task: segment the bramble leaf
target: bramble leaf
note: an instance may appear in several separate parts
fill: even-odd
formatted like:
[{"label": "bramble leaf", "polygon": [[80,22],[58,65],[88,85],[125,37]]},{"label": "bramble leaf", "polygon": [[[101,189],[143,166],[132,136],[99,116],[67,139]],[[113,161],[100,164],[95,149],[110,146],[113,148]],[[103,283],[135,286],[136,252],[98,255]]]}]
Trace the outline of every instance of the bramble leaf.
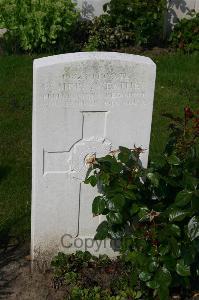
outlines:
[{"label": "bramble leaf", "polygon": [[154,186],[158,187],[159,183],[159,179],[157,175],[158,174],[153,173],[149,173],[148,172],[147,177],[151,182]]},{"label": "bramble leaf", "polygon": [[95,198],[92,205],[92,211],[94,215],[98,215],[102,214],[106,206],[106,204],[104,198],[100,196],[99,196],[95,197]]},{"label": "bramble leaf", "polygon": [[146,281],[150,280],[152,275],[150,274],[152,273],[145,272],[141,272],[139,275],[140,280],[145,281]]},{"label": "bramble leaf", "polygon": [[177,195],[175,199],[175,205],[179,207],[181,207],[185,206],[191,201],[193,193],[189,191],[185,190],[181,191],[177,194]]},{"label": "bramble leaf", "polygon": [[185,265],[184,261],[183,260],[179,260],[177,263],[176,268],[176,272],[181,276],[190,276],[190,266]]},{"label": "bramble leaf", "polygon": [[161,286],[158,290],[158,292],[159,300],[165,300],[169,299],[169,291],[168,287],[164,286]]},{"label": "bramble leaf", "polygon": [[125,199],[122,194],[118,194],[117,196],[117,194],[112,198],[111,197],[110,201],[113,207],[113,209],[117,210],[121,210],[123,207],[125,203]]},{"label": "bramble leaf", "polygon": [[181,161],[180,160],[176,155],[172,154],[171,156],[167,157],[167,160],[170,165],[179,165]]},{"label": "bramble leaf", "polygon": [[107,215],[107,219],[109,223],[121,224],[122,222],[122,215],[119,213],[113,212],[109,212]]},{"label": "bramble leaf", "polygon": [[108,222],[106,221],[104,221],[98,226],[97,231],[97,232],[94,238],[96,240],[103,240],[108,237],[108,233],[109,229]]},{"label": "bramble leaf", "polygon": [[146,282],[146,284],[149,288],[153,289],[157,289],[161,286],[160,285],[156,280],[154,280]]},{"label": "bramble leaf", "polygon": [[188,224],[188,235],[191,241],[192,241],[199,237],[199,217],[195,216],[193,217],[192,217]]},{"label": "bramble leaf", "polygon": [[89,177],[83,182],[86,184],[92,184],[90,185],[94,187],[95,185],[96,187],[97,181],[97,180],[96,176],[93,175]]},{"label": "bramble leaf", "polygon": [[177,208],[172,208],[172,209],[169,214],[169,220],[170,222],[174,222],[177,221],[175,222],[181,221],[190,214],[189,213],[189,212],[181,210]]}]

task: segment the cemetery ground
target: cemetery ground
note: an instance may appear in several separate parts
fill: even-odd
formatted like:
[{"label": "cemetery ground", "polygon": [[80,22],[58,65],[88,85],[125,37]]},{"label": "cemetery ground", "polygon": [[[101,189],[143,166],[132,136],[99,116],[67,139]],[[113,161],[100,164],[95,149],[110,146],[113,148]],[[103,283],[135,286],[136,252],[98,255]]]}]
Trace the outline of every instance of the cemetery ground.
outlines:
[{"label": "cemetery ground", "polygon": [[[30,236],[30,216],[31,194],[31,139],[32,131],[31,127],[32,117],[32,64],[34,57],[28,56],[0,56],[0,63],[0,141],[0,254],[2,258],[4,257],[3,250],[19,244],[27,245],[14,256],[19,263],[10,268],[10,272],[17,272],[20,265],[23,271],[25,262],[19,257],[27,255],[28,251]],[[192,109],[197,109],[198,103],[199,75],[198,77],[199,61],[199,55],[186,55],[179,53],[166,53],[161,55],[147,54],[151,55],[157,65],[157,74],[155,98],[152,128],[150,150],[150,160],[162,151],[168,135],[168,120],[162,117],[162,113],[171,113],[176,116],[182,115],[184,106],[189,105]],[[48,295],[48,291],[46,290],[47,282],[43,291],[42,299]],[[42,279],[38,277],[35,283],[36,289],[38,286],[38,281]],[[20,283],[22,285],[26,284],[23,277]],[[3,259],[0,258],[0,263],[4,264]]]}]

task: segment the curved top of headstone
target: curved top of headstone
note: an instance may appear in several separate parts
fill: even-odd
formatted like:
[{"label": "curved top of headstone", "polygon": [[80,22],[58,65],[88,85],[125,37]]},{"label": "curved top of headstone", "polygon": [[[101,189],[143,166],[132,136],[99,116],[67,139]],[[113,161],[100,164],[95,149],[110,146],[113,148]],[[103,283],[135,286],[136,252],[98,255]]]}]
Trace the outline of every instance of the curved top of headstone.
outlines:
[{"label": "curved top of headstone", "polygon": [[[147,166],[149,147],[156,72],[156,67],[150,58],[129,54],[110,52],[83,52],[57,55],[36,60],[34,66],[33,97],[33,123],[32,204],[32,256],[35,261],[49,260],[60,251],[68,253],[75,252],[79,246],[75,243],[79,240],[82,244],[79,249],[84,250],[86,241],[92,239],[100,222],[99,216],[93,217],[90,202],[99,194],[96,189],[92,189],[82,183],[86,175],[89,165],[93,163],[96,157],[102,157],[122,145],[129,148],[138,147],[145,149],[140,158],[144,167]],[[107,254],[116,256],[107,243],[96,247],[93,242],[90,249],[93,254]]]},{"label": "curved top of headstone", "polygon": [[137,64],[143,64],[154,65],[155,68],[155,64],[150,58],[143,56],[114,52],[75,52],[77,53],[72,53],[56,55],[42,58],[34,60],[34,66],[37,67],[43,67],[50,66],[56,64],[67,63],[90,60],[97,60],[122,61],[126,61],[133,62]]}]

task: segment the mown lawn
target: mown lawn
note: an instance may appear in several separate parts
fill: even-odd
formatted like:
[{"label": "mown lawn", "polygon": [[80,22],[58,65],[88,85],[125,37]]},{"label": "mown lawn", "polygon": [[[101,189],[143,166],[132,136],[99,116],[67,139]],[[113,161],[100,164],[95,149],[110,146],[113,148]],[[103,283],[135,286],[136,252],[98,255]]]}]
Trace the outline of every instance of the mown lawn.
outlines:
[{"label": "mown lawn", "polygon": [[[31,124],[32,88],[32,64],[33,58],[30,56],[2,56],[0,59],[0,246],[10,229],[22,240],[30,238],[30,214],[31,192]],[[168,121],[160,115],[165,112],[172,113],[176,115],[182,115],[184,106],[189,105],[195,110],[199,104],[199,55],[166,54],[159,57],[155,56],[154,60],[157,64],[157,77],[151,139],[150,154],[151,160],[158,153],[162,151],[168,134]]]},{"label": "mown lawn", "polygon": [[1,242],[1,236],[5,237],[10,228],[13,228],[18,237],[23,238],[29,235],[30,225],[30,216],[31,186],[31,117],[32,95],[32,57],[16,57],[9,56],[5,57],[0,57],[0,235]]},{"label": "mown lawn", "polygon": [[159,58],[154,59],[157,65],[157,75],[155,95],[152,129],[151,137],[150,158],[153,158],[156,153],[162,152],[168,133],[167,126],[168,128],[168,120],[162,117],[161,114],[166,112],[178,116],[182,116],[184,107],[188,105],[194,109],[199,109],[199,54],[191,55],[191,56],[179,54],[165,55]]}]

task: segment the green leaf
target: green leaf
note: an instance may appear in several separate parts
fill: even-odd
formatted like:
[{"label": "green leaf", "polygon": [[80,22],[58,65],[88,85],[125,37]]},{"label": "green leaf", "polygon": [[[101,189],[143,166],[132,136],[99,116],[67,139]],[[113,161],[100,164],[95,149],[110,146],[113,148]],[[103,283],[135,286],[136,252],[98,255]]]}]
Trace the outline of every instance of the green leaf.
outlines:
[{"label": "green leaf", "polygon": [[110,162],[108,163],[113,163],[114,160],[115,162],[115,158],[114,157],[110,155],[106,155],[105,157],[97,158],[96,159],[97,162],[101,163]]},{"label": "green leaf", "polygon": [[164,286],[160,286],[160,289],[159,287],[158,292],[159,300],[168,300],[169,298],[169,291],[168,287]]},{"label": "green leaf", "polygon": [[190,266],[186,265],[185,264],[183,260],[179,260],[177,263],[176,267],[176,271],[178,275],[183,276],[190,276]]},{"label": "green leaf", "polygon": [[175,224],[170,224],[169,226],[169,230],[170,230],[172,234],[178,237],[182,236],[181,235],[181,230],[179,226]]},{"label": "green leaf", "polygon": [[99,179],[103,184],[108,185],[109,185],[110,179],[110,174],[106,173],[105,174],[104,172],[100,174]]},{"label": "green leaf", "polygon": [[170,273],[167,268],[164,267],[160,269],[156,272],[153,280],[147,282],[146,285],[150,288],[154,289],[158,289],[159,293],[162,293],[162,295],[167,296],[167,292],[168,288],[171,283],[172,278]]},{"label": "green leaf", "polygon": [[122,170],[122,165],[121,164],[117,162],[113,162],[111,165],[111,171],[112,173],[116,173],[116,174],[121,172]]},{"label": "green leaf", "polygon": [[168,253],[170,249],[169,245],[160,245],[159,249],[159,253],[162,257],[163,256]]},{"label": "green leaf", "polygon": [[98,215],[102,214],[105,209],[106,205],[104,198],[100,196],[99,196],[95,197],[95,198],[92,205],[92,210],[93,214]]},{"label": "green leaf", "polygon": [[138,276],[136,272],[132,272],[131,274],[130,281],[130,285],[133,287],[137,285],[138,280]]},{"label": "green leaf", "polygon": [[117,185],[119,185],[121,187],[126,189],[127,181],[128,180],[126,180],[122,177],[121,177],[117,179]]},{"label": "green leaf", "polygon": [[159,183],[159,179],[156,173],[149,173],[148,172],[147,177],[151,182],[154,186],[158,187]]},{"label": "green leaf", "polygon": [[159,265],[157,261],[152,261],[149,265],[149,270],[150,272],[154,272],[156,269],[157,271],[157,269]]},{"label": "green leaf", "polygon": [[109,212],[107,215],[107,219],[109,223],[117,224],[121,224],[122,222],[122,215],[119,213],[113,212]]},{"label": "green leaf", "polygon": [[182,221],[185,217],[189,215],[190,214],[186,211],[181,210],[177,208],[172,208],[169,214],[169,221],[172,222],[178,221],[176,222]]},{"label": "green leaf", "polygon": [[97,232],[94,238],[96,240],[103,240],[108,237],[108,233],[109,229],[108,222],[106,221],[104,221],[98,226],[97,231]]},{"label": "green leaf", "polygon": [[192,199],[192,208],[196,210],[197,211],[199,211],[199,190],[198,190],[194,192]]},{"label": "green leaf", "polygon": [[156,280],[154,280],[146,282],[146,284],[149,288],[153,289],[157,289],[161,286],[160,285]]},{"label": "green leaf", "polygon": [[181,253],[181,246],[180,241],[176,239],[173,237],[171,237],[169,241],[170,243],[171,253],[174,258],[176,258],[180,257]]},{"label": "green leaf", "polygon": [[192,174],[186,173],[185,172],[183,179],[183,186],[186,186],[184,187],[190,190],[196,190],[199,183],[199,179],[195,177],[192,176]]},{"label": "green leaf", "polygon": [[125,203],[125,197],[124,199],[123,195],[119,194],[117,195],[116,195],[112,198],[110,199],[110,203],[113,209],[117,211],[117,210],[121,210],[123,207]]},{"label": "green leaf", "polygon": [[185,264],[188,265],[189,265],[193,264],[197,254],[197,249],[195,247],[194,243],[189,243],[191,244],[187,245],[186,246],[183,250],[182,256]]},{"label": "green leaf", "polygon": [[126,261],[128,261],[132,263],[133,264],[138,264],[142,266],[146,265],[146,263],[147,259],[145,254],[138,251],[132,251],[128,253],[126,257]]},{"label": "green leaf", "polygon": [[132,184],[128,184],[126,188],[130,190],[136,190],[137,188],[137,186]]},{"label": "green leaf", "polygon": [[84,183],[88,184],[89,182],[86,183],[87,179],[88,179],[90,174],[93,170],[93,166],[89,167],[86,174]]},{"label": "green leaf", "polygon": [[140,209],[138,205],[137,204],[133,204],[130,210],[130,212],[132,215],[136,214],[139,210]]},{"label": "green leaf", "polygon": [[92,184],[90,185],[94,187],[95,185],[96,187],[97,181],[97,180],[96,176],[93,175],[89,177],[83,182],[86,184]]},{"label": "green leaf", "polygon": [[145,272],[141,272],[139,275],[140,280],[144,281],[145,282],[151,279],[151,275],[152,277],[151,273]]},{"label": "green leaf", "polygon": [[124,152],[120,152],[118,155],[118,158],[121,162],[125,164],[126,163],[128,162],[130,156],[128,152],[126,151],[122,151]]},{"label": "green leaf", "polygon": [[162,261],[164,262],[165,267],[166,267],[170,270],[174,271],[176,266],[176,258],[175,258],[172,256],[167,255],[162,257]]},{"label": "green leaf", "polygon": [[137,251],[131,251],[130,253],[129,251],[125,257],[125,260],[128,262],[130,262],[134,264],[138,259],[140,253]]},{"label": "green leaf", "polygon": [[142,292],[140,291],[136,291],[136,296],[135,294],[134,299],[138,299],[142,296]]},{"label": "green leaf", "polygon": [[145,206],[141,207],[140,206],[139,214],[138,212],[139,220],[141,222],[145,221],[149,219],[149,211],[147,207]]},{"label": "green leaf", "polygon": [[177,205],[179,207],[183,207],[185,206],[191,201],[193,193],[189,191],[185,190],[181,191],[177,194],[177,195],[175,199],[175,205]]},{"label": "green leaf", "polygon": [[134,192],[131,190],[126,191],[124,193],[124,197],[131,200],[136,200],[136,196]]},{"label": "green leaf", "polygon": [[161,268],[157,274],[156,280],[160,283],[160,286],[169,286],[171,283],[172,279],[171,274],[167,268],[166,267],[162,267],[164,268]]},{"label": "green leaf", "polygon": [[192,217],[188,224],[188,235],[191,241],[192,241],[199,237],[199,217],[197,216],[193,216],[195,217]]},{"label": "green leaf", "polygon": [[125,147],[121,146],[119,146],[119,149],[120,153],[127,153],[130,157],[131,153],[131,150]]},{"label": "green leaf", "polygon": [[181,161],[176,155],[172,155],[168,157],[167,156],[167,160],[170,165],[179,165]]}]

